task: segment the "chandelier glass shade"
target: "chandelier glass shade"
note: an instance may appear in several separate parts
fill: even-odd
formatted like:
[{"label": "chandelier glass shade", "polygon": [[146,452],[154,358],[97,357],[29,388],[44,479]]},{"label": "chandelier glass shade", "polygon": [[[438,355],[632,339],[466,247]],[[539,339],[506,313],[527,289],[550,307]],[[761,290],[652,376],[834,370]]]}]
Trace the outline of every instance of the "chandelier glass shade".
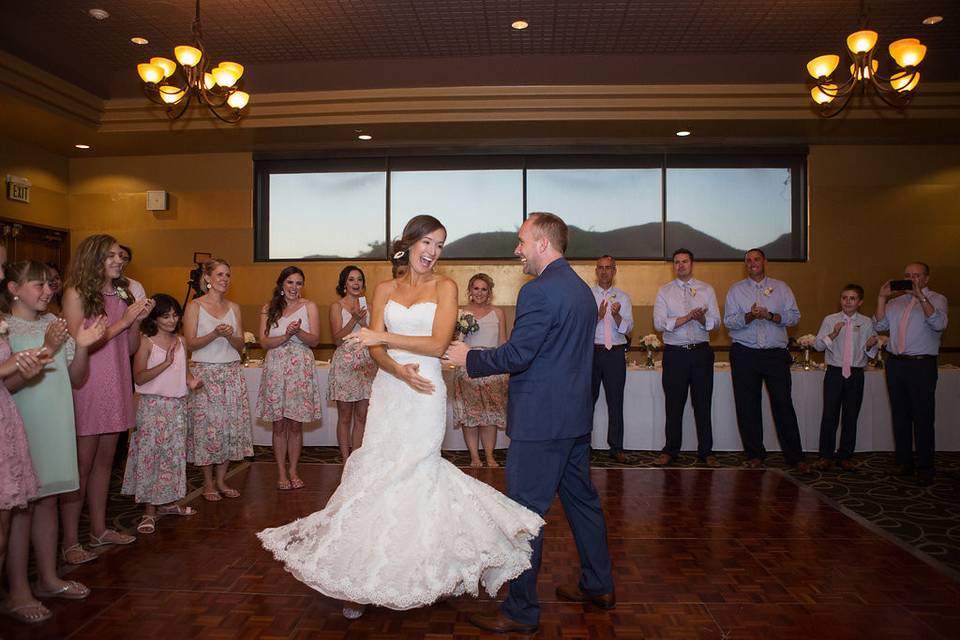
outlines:
[{"label": "chandelier glass shade", "polygon": [[819,107],[820,114],[826,117],[832,117],[841,111],[848,103],[850,97],[858,88],[865,92],[867,87],[871,87],[888,104],[897,108],[906,107],[920,81],[918,67],[925,57],[926,47],[914,38],[905,38],[889,44],[888,51],[896,67],[888,78],[879,73],[879,61],[874,57],[879,36],[875,31],[865,29],[852,33],[847,37],[846,44],[851,63],[849,67],[850,75],[846,80],[840,81],[833,76],[840,63],[840,56],[832,54],[818,56],[807,63],[807,71],[814,81],[810,94],[813,100]]},{"label": "chandelier glass shade", "polygon": [[202,30],[200,20],[200,0],[196,1],[196,15],[192,29],[194,40],[193,45],[181,45],[174,48],[174,60],[162,57],[152,57],[149,62],[137,64],[137,72],[143,83],[145,93],[151,101],[165,106],[169,117],[175,119],[181,117],[194,99],[206,106],[213,115],[222,121],[233,124],[241,119],[250,97],[248,93],[240,90],[238,83],[243,75],[244,67],[236,62],[224,61],[214,67],[202,42]]}]

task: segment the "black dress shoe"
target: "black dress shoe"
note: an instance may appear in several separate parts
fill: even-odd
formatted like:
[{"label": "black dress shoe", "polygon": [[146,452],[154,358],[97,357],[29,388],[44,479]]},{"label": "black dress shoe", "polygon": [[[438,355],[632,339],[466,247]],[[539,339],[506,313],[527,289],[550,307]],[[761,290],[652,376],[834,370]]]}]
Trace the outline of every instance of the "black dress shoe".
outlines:
[{"label": "black dress shoe", "polygon": [[558,597],[564,600],[591,604],[602,609],[611,609],[615,607],[616,603],[615,591],[600,595],[592,595],[584,593],[578,586],[570,587],[565,587],[561,586],[556,588],[556,593]]},{"label": "black dress shoe", "polygon": [[917,472],[917,481],[918,485],[923,486],[930,486],[934,484],[935,480],[935,475],[933,471],[925,470]]},{"label": "black dress shoe", "polygon": [[893,475],[898,476],[910,476],[914,475],[915,471],[915,467],[913,465],[899,464],[895,465]]},{"label": "black dress shoe", "polygon": [[510,633],[533,634],[538,630],[538,625],[531,625],[518,622],[508,617],[499,611],[489,614],[472,614],[468,616],[469,622],[475,626],[485,631],[496,633]]},{"label": "black dress shoe", "polygon": [[611,457],[615,462],[620,463],[625,463],[627,460],[626,456],[624,452],[618,450],[618,451],[611,453]]}]

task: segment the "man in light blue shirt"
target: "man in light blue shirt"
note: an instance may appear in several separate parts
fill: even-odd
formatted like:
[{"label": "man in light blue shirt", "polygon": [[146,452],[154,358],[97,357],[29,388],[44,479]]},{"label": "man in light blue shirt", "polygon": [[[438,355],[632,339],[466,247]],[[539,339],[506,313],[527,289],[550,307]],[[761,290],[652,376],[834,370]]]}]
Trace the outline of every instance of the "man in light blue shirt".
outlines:
[{"label": "man in light blue shirt", "polygon": [[947,326],[947,298],[927,288],[930,270],[926,263],[917,262],[906,265],[904,276],[909,282],[910,290],[892,299],[891,281],[887,281],[880,289],[874,327],[878,331],[889,331],[890,338],[886,348],[891,355],[887,363],[886,380],[890,402],[895,442],[895,454],[898,475],[912,475],[914,471],[914,440],[916,444],[916,472],[921,485],[930,485],[934,480],[935,424],[935,393],[938,377],[937,358],[942,334]]},{"label": "man in light blue shirt", "polygon": [[764,381],[767,387],[776,430],[786,463],[802,473],[808,472],[809,468],[804,459],[797,417],[792,401],[791,358],[787,349],[788,339],[786,328],[798,324],[800,314],[793,292],[786,283],[768,277],[765,270],[767,261],[765,254],[760,248],[747,250],[744,261],[749,277],[732,285],[726,296],[724,322],[733,340],[730,355],[731,371],[738,425],[746,456],[745,467],[754,468],[762,466],[766,453],[763,442],[761,398]]},{"label": "man in light blue shirt", "polygon": [[698,458],[712,468],[720,465],[713,451],[711,411],[714,375],[714,353],[709,344],[709,333],[720,325],[720,316],[714,289],[708,284],[693,277],[694,256],[690,250],[681,248],[673,252],[673,264],[676,278],[659,289],[653,309],[654,328],[663,334],[664,348],[662,382],[665,398],[665,445],[660,456],[653,462],[657,466],[665,466],[676,460],[682,447],[682,428],[683,414],[689,392],[694,413],[698,440]]}]

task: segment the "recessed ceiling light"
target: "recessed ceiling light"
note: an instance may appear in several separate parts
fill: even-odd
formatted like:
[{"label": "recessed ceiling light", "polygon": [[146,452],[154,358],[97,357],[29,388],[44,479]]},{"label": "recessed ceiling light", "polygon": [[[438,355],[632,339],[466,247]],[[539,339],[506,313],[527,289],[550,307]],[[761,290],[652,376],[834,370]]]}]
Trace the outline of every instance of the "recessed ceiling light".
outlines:
[{"label": "recessed ceiling light", "polygon": [[939,23],[943,21],[943,17],[938,15],[933,15],[935,16],[930,16],[926,18],[922,21],[924,25],[934,25]]},{"label": "recessed ceiling light", "polygon": [[149,44],[149,40],[145,37],[135,36],[130,39],[132,43],[139,45],[145,45]]},{"label": "recessed ceiling light", "polygon": [[90,145],[84,144],[75,144],[75,148],[83,150],[87,150],[91,148]]},{"label": "recessed ceiling light", "polygon": [[681,137],[686,137],[691,135],[691,131],[687,130],[680,130],[676,132],[676,136]]},{"label": "recessed ceiling light", "polygon": [[373,136],[369,134],[360,134],[357,136],[358,140],[367,141],[372,140]]},{"label": "recessed ceiling light", "polygon": [[511,27],[516,30],[523,30],[529,27],[529,23],[522,19],[518,19],[511,24]]},{"label": "recessed ceiling light", "polygon": [[102,9],[98,8],[93,8],[88,11],[88,15],[93,18],[97,20],[104,20],[110,17],[110,14],[106,11]]}]

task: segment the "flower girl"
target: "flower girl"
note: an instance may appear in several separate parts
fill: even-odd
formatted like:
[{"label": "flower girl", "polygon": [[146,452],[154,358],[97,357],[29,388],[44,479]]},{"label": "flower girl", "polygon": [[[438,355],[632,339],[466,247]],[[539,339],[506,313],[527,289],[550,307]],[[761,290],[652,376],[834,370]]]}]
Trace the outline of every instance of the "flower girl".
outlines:
[{"label": "flower girl", "polygon": [[186,351],[182,338],[177,334],[183,310],[173,296],[158,293],[154,298],[156,305],[141,325],[144,338],[135,354],[133,367],[135,387],[139,397],[135,431],[130,443],[122,493],[134,495],[137,503],[146,503],[145,510],[137,529],[141,534],[152,534],[155,530],[157,515],[193,515],[197,512],[191,507],[175,504],[186,495],[186,443],[188,432],[188,417],[187,398],[189,392],[202,384],[188,369]]}]

